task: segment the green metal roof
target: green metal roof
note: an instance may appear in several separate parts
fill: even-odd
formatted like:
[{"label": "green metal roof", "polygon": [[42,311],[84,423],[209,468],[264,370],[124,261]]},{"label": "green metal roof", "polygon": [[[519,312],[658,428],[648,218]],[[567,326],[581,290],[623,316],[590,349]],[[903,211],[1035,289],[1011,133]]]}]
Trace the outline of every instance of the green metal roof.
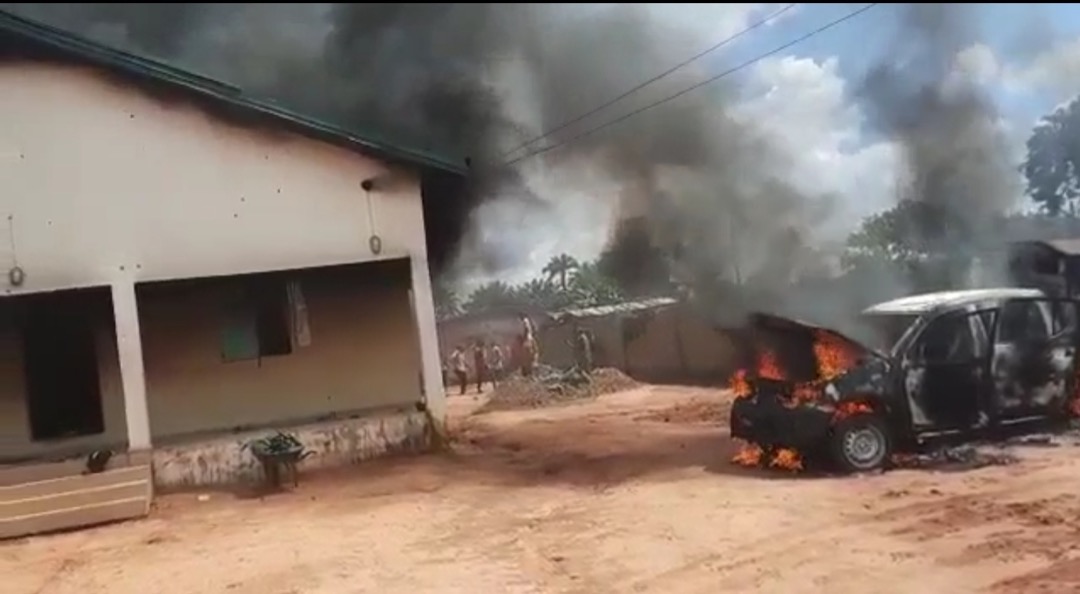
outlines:
[{"label": "green metal roof", "polygon": [[270,103],[245,96],[242,89],[165,63],[115,49],[60,29],[53,27],[0,10],[0,39],[24,41],[27,45],[51,49],[76,62],[88,63],[141,81],[163,84],[175,89],[265,118],[274,123],[320,140],[343,146],[368,155],[411,165],[463,175],[468,171],[463,158],[460,163],[423,151],[389,144],[368,135],[360,136],[332,124],[299,114]]}]

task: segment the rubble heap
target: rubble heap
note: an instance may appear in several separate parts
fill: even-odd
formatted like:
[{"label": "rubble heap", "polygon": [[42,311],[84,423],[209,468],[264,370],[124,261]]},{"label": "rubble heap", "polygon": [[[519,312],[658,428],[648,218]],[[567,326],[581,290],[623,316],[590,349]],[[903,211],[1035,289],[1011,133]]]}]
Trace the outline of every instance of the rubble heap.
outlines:
[{"label": "rubble heap", "polygon": [[944,447],[926,453],[894,455],[892,462],[898,468],[945,470],[971,470],[987,466],[1012,464],[1018,461],[1017,457],[1001,445],[987,445],[966,444],[958,446]]},{"label": "rubble heap", "polygon": [[589,375],[577,368],[562,369],[541,365],[535,371],[532,377],[527,378],[517,373],[500,382],[488,401],[477,412],[501,410],[538,408],[566,402],[586,399],[635,387],[638,383],[615,368],[598,368]]}]

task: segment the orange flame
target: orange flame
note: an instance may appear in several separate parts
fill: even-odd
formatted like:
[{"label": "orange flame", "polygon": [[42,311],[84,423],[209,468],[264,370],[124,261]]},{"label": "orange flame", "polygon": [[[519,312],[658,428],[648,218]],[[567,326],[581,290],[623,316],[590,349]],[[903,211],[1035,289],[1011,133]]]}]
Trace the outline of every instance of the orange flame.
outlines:
[{"label": "orange flame", "polygon": [[751,395],[751,387],[747,379],[745,370],[737,370],[729,382],[729,387],[735,397],[739,398]]},{"label": "orange flame", "polygon": [[813,347],[814,354],[817,361],[820,380],[831,380],[857,364],[859,353],[852,345],[838,336],[828,332],[818,331],[815,336]]},{"label": "orange flame", "polygon": [[781,380],[785,379],[785,375],[775,354],[766,350],[762,350],[759,356],[757,364],[758,366],[758,376],[763,378],[775,380]]},{"label": "orange flame", "polygon": [[775,453],[770,462],[770,467],[788,470],[794,472],[800,471],[804,468],[801,455],[795,449],[781,448]]},{"label": "orange flame", "polygon": [[867,403],[859,401],[847,401],[839,404],[833,416],[833,423],[838,422],[858,414],[869,414],[874,412],[872,407]]},{"label": "orange flame", "polygon": [[743,466],[756,466],[760,464],[763,452],[759,446],[751,443],[743,443],[738,451],[732,458],[733,463]]},{"label": "orange flame", "polygon": [[788,402],[788,406],[792,408],[801,404],[815,401],[819,399],[822,391],[820,385],[814,381],[809,383],[801,383],[794,386],[791,396]]}]

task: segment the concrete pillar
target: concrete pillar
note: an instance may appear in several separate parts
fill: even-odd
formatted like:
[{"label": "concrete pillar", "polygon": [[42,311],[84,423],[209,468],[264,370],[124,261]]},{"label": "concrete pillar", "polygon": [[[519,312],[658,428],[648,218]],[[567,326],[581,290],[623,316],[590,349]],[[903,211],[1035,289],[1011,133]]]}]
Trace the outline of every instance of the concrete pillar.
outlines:
[{"label": "concrete pillar", "polygon": [[442,381],[441,362],[438,344],[436,321],[430,276],[426,257],[410,256],[414,314],[419,335],[422,369],[422,379],[427,407],[435,421],[441,425],[445,425],[446,415],[446,400],[444,387]]},{"label": "concrete pillar", "polygon": [[114,282],[111,287],[119,360],[122,382],[129,447],[130,452],[151,449],[151,440],[138,310],[134,282],[129,280]]}]

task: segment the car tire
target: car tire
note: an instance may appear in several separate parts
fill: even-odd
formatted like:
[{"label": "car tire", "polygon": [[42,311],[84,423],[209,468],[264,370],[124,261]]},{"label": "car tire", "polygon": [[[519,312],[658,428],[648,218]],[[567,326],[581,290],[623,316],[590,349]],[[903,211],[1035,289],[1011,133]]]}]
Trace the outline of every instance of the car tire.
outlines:
[{"label": "car tire", "polygon": [[878,416],[871,414],[859,414],[840,421],[832,428],[830,448],[832,460],[840,471],[847,473],[869,472],[883,468],[891,458],[892,450],[892,441],[888,430],[883,422]]}]

